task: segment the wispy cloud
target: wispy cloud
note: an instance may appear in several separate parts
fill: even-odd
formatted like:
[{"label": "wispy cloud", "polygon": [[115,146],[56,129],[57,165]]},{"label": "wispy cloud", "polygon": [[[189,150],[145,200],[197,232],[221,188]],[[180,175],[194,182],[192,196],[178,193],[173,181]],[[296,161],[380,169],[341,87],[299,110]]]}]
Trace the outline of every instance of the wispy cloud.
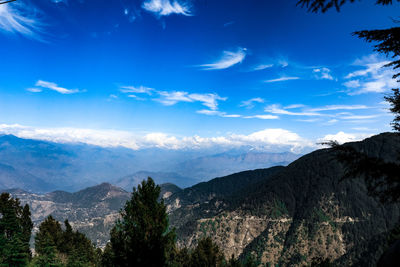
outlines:
[{"label": "wispy cloud", "polygon": [[327,105],[327,106],[315,108],[309,109],[311,111],[325,111],[342,110],[356,110],[367,109],[371,108],[371,107],[364,105]]},{"label": "wispy cloud", "polygon": [[212,110],[202,109],[204,110],[200,110],[196,111],[196,113],[201,114],[212,116],[218,116],[228,118],[238,118],[242,117],[241,115],[237,114],[228,114],[225,112],[220,111],[216,110]]},{"label": "wispy cloud", "polygon": [[253,69],[253,71],[257,71],[262,70],[269,68],[271,68],[275,65],[273,64],[262,64],[255,66]]},{"label": "wispy cloud", "polygon": [[236,118],[251,119],[255,119],[270,120],[279,119],[279,117],[275,115],[271,115],[267,114],[256,115],[246,116],[238,114],[229,114],[225,112],[216,110],[212,110],[202,109],[204,110],[200,110],[196,111],[197,113],[212,116],[217,116],[227,118]]},{"label": "wispy cloud", "polygon": [[76,89],[69,89],[58,86],[56,83],[40,80],[38,80],[35,85],[36,86],[52,90],[58,92],[62,94],[72,94],[76,93],[81,92],[80,90]]},{"label": "wispy cloud", "polygon": [[323,116],[323,114],[311,111],[302,111],[296,112],[290,111],[286,109],[282,108],[278,105],[276,104],[272,104],[274,105],[270,105],[265,108],[265,111],[274,114],[288,115],[295,116]]},{"label": "wispy cloud", "polygon": [[292,80],[297,80],[301,78],[299,77],[289,77],[286,76],[278,78],[275,79],[265,80],[266,83],[269,83],[280,82]]},{"label": "wispy cloud", "polygon": [[201,94],[195,93],[190,93],[183,91],[158,91],[160,98],[154,99],[163,104],[168,106],[173,105],[179,102],[198,102],[214,111],[218,109],[218,101],[224,101],[228,98],[222,97],[214,93]]},{"label": "wispy cloud", "polygon": [[219,95],[212,93],[214,94],[189,94],[189,98],[193,100],[194,101],[198,101],[202,103],[205,106],[211,109],[212,110],[216,110],[218,107],[218,101],[224,101],[228,98],[224,97],[220,97]]},{"label": "wispy cloud", "polygon": [[231,67],[242,62],[245,59],[246,55],[246,48],[243,48],[239,47],[236,51],[232,52],[233,51],[225,51],[223,52],[223,56],[218,60],[212,63],[199,65],[201,67],[205,70],[215,70],[226,69]]},{"label": "wispy cloud", "polygon": [[367,120],[376,118],[382,116],[379,114],[375,114],[377,115],[352,115],[342,116],[341,119],[348,120]]},{"label": "wispy cloud", "polygon": [[149,12],[151,12],[155,14],[160,17],[163,16],[168,16],[174,14],[182,15],[187,16],[191,16],[190,6],[188,2],[186,1],[180,1],[172,0],[174,1],[166,0],[148,0],[143,3],[142,8]]},{"label": "wispy cloud", "polygon": [[385,92],[397,86],[397,81],[391,77],[394,75],[394,70],[390,68],[383,67],[390,62],[388,61],[379,59],[377,55],[371,55],[358,60],[352,65],[363,67],[362,69],[348,73],[345,78],[349,80],[342,84],[348,88],[348,95],[356,95],[368,93],[380,93]]},{"label": "wispy cloud", "polygon": [[188,97],[188,92],[180,91],[170,91],[172,92],[166,91],[158,91],[160,98],[154,99],[162,104],[168,106],[174,105],[179,102],[193,102],[193,100],[192,99]]},{"label": "wispy cloud", "polygon": [[227,27],[232,25],[236,22],[233,21],[231,21],[226,23],[222,26]]},{"label": "wispy cloud", "polygon": [[265,120],[270,120],[279,119],[279,116],[266,114],[262,114],[260,115],[245,116],[242,118],[249,119],[253,119],[253,118]]},{"label": "wispy cloud", "polygon": [[291,105],[285,106],[284,109],[294,109],[307,107],[303,104],[293,104]]},{"label": "wispy cloud", "polygon": [[313,73],[314,73],[317,79],[323,79],[330,80],[334,80],[333,76],[331,74],[331,70],[329,68],[323,67],[321,68],[317,68],[313,69]]},{"label": "wispy cloud", "polygon": [[240,107],[245,107],[250,109],[254,107],[255,103],[264,103],[264,99],[263,99],[259,97],[255,98],[252,98],[248,100],[244,101],[241,102]]},{"label": "wispy cloud", "polygon": [[132,86],[121,86],[120,89],[121,92],[126,93],[142,93],[146,94],[151,95],[154,90],[155,89],[143,86],[136,87]]},{"label": "wispy cloud", "polygon": [[126,94],[129,97],[134,98],[139,100],[143,100],[143,98],[139,98],[134,94],[146,94],[153,97],[151,99],[160,103],[166,106],[171,106],[176,104],[180,102],[188,102],[190,103],[195,102],[199,102],[211,110],[215,112],[218,108],[218,102],[227,100],[227,97],[222,97],[215,93],[191,93],[184,91],[167,91],[157,90],[153,88],[142,86],[123,86],[119,88],[121,92]]},{"label": "wispy cloud", "polygon": [[14,2],[16,3],[0,5],[0,30],[6,33],[10,33],[15,34],[17,33],[29,38],[35,39],[43,42],[41,35],[43,31],[42,25],[36,15],[32,10],[36,10],[31,7],[28,8],[25,4]]},{"label": "wispy cloud", "polygon": [[26,90],[33,93],[37,93],[42,92],[42,89],[38,88],[33,88],[35,87],[31,88],[27,88]]}]

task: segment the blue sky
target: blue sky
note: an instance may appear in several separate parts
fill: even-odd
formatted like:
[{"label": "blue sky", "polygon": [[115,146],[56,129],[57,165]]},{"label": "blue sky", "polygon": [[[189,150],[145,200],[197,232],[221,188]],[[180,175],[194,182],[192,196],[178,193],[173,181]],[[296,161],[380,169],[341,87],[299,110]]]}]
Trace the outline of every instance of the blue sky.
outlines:
[{"label": "blue sky", "polygon": [[340,13],[333,10],[324,14],[308,13],[305,8],[296,7],[296,1],[236,0],[225,1],[197,0],[190,1],[152,0],[129,1],[75,0],[36,0],[32,1],[17,1],[0,7],[0,41],[2,49],[0,64],[0,131],[24,137],[64,142],[83,142],[106,146],[120,145],[137,149],[152,146],[176,149],[221,146],[232,147],[248,145],[264,149],[289,149],[300,152],[307,148],[314,148],[316,142],[326,139],[336,139],[340,141],[357,140],[376,133],[390,130],[391,117],[382,96],[397,85],[391,78],[392,70],[381,67],[388,59],[373,52],[371,45],[351,36],[352,31],[393,26],[391,18],[398,16],[399,5],[384,7],[376,6],[370,1],[345,5]]}]

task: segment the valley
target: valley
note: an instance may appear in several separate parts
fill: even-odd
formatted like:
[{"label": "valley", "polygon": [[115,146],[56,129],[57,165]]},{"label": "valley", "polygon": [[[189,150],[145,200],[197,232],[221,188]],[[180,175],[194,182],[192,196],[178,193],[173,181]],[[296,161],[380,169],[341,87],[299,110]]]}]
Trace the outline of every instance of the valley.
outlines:
[{"label": "valley", "polygon": [[[343,165],[336,160],[334,150],[330,148],[315,151],[302,157],[285,167],[280,166],[241,172],[203,182],[187,188],[180,188],[173,184],[161,184],[161,195],[166,204],[171,226],[176,228],[178,239],[178,246],[193,248],[202,237],[209,236],[220,246],[227,258],[234,257],[244,259],[251,255],[261,264],[292,266],[301,266],[318,258],[326,258],[341,266],[351,263],[360,266],[373,266],[385,249],[387,233],[398,224],[400,217],[400,206],[396,204],[383,204],[374,198],[368,195],[365,183],[362,179],[348,179],[340,181],[344,171]],[[11,194],[30,206],[32,210],[32,219],[36,225],[51,213],[59,222],[68,219],[73,227],[84,233],[99,247],[104,247],[108,240],[108,234],[126,200],[130,198],[130,192],[107,183],[103,183],[74,193],[60,191],[44,194],[35,194],[20,190],[12,190]],[[384,133],[362,141],[346,144],[358,150],[366,151],[370,156],[376,156],[388,161],[394,160],[393,156],[400,148],[400,137],[396,134]]]}]

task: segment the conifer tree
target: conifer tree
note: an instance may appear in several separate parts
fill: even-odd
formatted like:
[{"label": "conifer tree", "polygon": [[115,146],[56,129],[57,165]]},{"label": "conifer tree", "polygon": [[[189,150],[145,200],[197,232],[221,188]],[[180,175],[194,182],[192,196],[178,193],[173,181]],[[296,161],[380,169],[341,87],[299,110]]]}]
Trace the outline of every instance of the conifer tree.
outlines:
[{"label": "conifer tree", "polygon": [[2,193],[0,196],[0,265],[5,266],[26,266],[30,258],[29,241],[32,228],[32,224],[28,205],[22,208],[18,199],[12,199],[8,193]]},{"label": "conifer tree", "polygon": [[33,266],[40,266],[44,264],[47,266],[58,266],[60,265],[69,267],[88,266],[95,266],[98,262],[98,257],[94,246],[90,240],[83,234],[77,231],[73,231],[73,230],[67,219],[65,222],[65,230],[63,230],[60,223],[51,216],[49,216],[39,227],[39,231],[35,238],[35,249],[38,255],[34,260]]},{"label": "conifer tree", "polygon": [[221,266],[224,262],[224,257],[222,253],[217,244],[212,241],[210,237],[206,237],[199,241],[197,246],[192,253],[191,257],[190,266],[193,267],[210,267]]},{"label": "conifer tree", "polygon": [[60,223],[56,220],[51,216],[51,215],[44,220],[40,225],[39,230],[35,237],[35,250],[39,255],[43,255],[47,253],[49,245],[53,246],[58,250],[62,241],[63,232]]},{"label": "conifer tree", "polygon": [[159,201],[160,187],[155,184],[153,180],[149,177],[147,181],[143,181],[137,188],[133,188],[132,198],[128,200],[124,208],[121,212],[121,218],[112,230],[110,244],[107,253],[107,257],[111,257],[114,266],[166,266],[175,246],[175,231],[169,229],[168,218],[163,200]]}]

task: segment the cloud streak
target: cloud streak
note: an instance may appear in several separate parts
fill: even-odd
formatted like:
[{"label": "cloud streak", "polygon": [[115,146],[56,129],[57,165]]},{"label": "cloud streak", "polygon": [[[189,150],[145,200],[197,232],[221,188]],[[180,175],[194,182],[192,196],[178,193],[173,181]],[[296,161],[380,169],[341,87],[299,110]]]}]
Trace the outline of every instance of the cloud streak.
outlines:
[{"label": "cloud streak", "polygon": [[155,89],[147,87],[141,86],[137,87],[131,86],[121,86],[120,89],[121,92],[126,93],[141,93],[151,95],[154,90]]},{"label": "cloud streak", "polygon": [[353,64],[356,66],[362,67],[363,69],[351,72],[346,75],[345,79],[349,80],[342,84],[348,89],[348,95],[357,95],[369,93],[380,93],[385,92],[397,86],[397,81],[391,77],[395,74],[394,69],[383,67],[390,62],[389,61],[381,60],[375,55],[371,55],[358,60]]},{"label": "cloud streak", "polygon": [[324,116],[321,114],[316,112],[310,111],[304,111],[296,112],[290,111],[286,109],[282,108],[278,105],[276,104],[272,104],[274,105],[270,105],[265,108],[265,111],[274,114],[288,115],[295,116]]},{"label": "cloud streak", "polygon": [[29,38],[38,40],[43,41],[41,37],[42,29],[41,24],[36,16],[32,11],[34,9],[26,7],[23,3],[15,3],[9,4],[0,5],[0,31],[7,33],[15,34],[17,33]]},{"label": "cloud streak", "polygon": [[282,82],[292,80],[297,80],[301,78],[299,77],[287,77],[286,76],[278,78],[274,79],[266,80],[263,82],[269,83]]},{"label": "cloud streak", "polygon": [[255,98],[254,98],[244,101],[241,102],[240,107],[245,107],[250,109],[254,107],[255,103],[264,103],[264,99],[263,99],[259,97]]},{"label": "cloud streak", "polygon": [[236,51],[232,52],[233,51],[223,51],[223,53],[222,57],[218,60],[212,63],[199,65],[199,66],[203,68],[203,70],[217,70],[226,69],[231,67],[242,62],[245,58],[247,49],[239,47]]},{"label": "cloud streak", "polygon": [[175,1],[165,0],[148,0],[143,3],[142,8],[149,12],[153,13],[159,17],[164,16],[168,16],[174,14],[187,16],[191,16],[190,5],[186,2],[181,2],[174,0]]},{"label": "cloud streak", "polygon": [[160,98],[154,99],[164,105],[169,106],[174,105],[179,102],[198,102],[214,111],[218,109],[218,101],[224,101],[228,98],[222,97],[214,93],[201,94],[197,93],[190,93],[183,91],[158,91]]},{"label": "cloud streak", "polygon": [[79,93],[80,91],[81,90],[75,89],[69,89],[58,86],[56,83],[40,80],[38,80],[35,85],[36,86],[52,90],[62,94],[70,94]]}]

